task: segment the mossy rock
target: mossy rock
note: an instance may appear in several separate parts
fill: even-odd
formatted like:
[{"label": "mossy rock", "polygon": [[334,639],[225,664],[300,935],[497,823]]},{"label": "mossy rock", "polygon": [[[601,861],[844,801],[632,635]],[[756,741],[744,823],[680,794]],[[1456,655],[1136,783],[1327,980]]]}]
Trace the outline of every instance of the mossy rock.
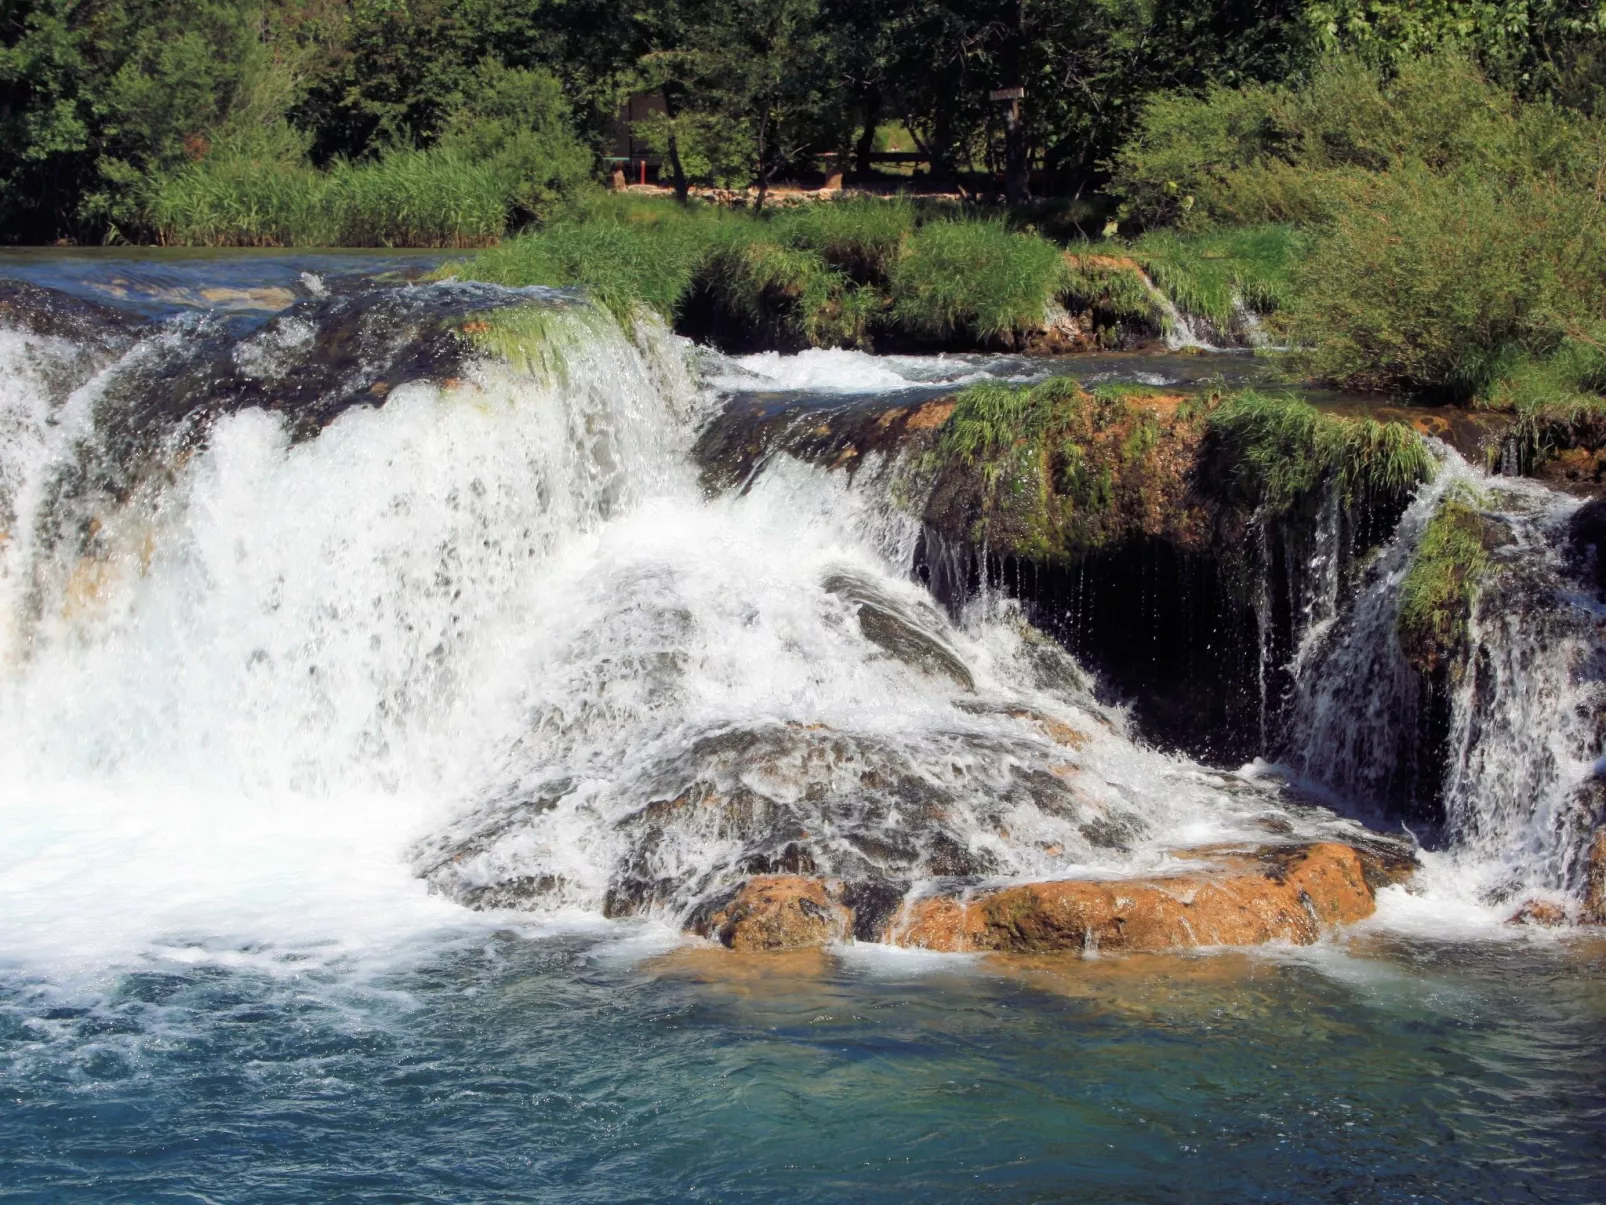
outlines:
[{"label": "mossy rock", "polygon": [[1402,651],[1415,669],[1431,677],[1447,672],[1454,674],[1465,661],[1470,620],[1481,583],[1490,565],[1490,553],[1510,538],[1501,525],[1481,512],[1481,501],[1471,489],[1459,488],[1448,493],[1424,530],[1401,587],[1396,629]]}]

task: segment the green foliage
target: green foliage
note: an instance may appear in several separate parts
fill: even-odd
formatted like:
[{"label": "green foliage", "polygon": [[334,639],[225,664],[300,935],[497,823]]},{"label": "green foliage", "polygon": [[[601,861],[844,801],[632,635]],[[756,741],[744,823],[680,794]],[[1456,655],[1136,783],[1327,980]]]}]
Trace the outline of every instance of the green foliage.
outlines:
[{"label": "green foliage", "polygon": [[607,197],[588,201],[579,213],[485,251],[466,263],[449,266],[448,273],[510,285],[583,286],[612,308],[627,310],[639,302],[673,319],[699,290],[757,339],[784,346],[868,346],[874,337],[1006,345],[1041,327],[1047,308],[1064,286],[1066,269],[1060,249],[1038,236],[1011,232],[1000,222],[929,215],[903,202],[824,203],[762,214]]},{"label": "green foliage", "polygon": [[1359,387],[1468,398],[1488,390],[1507,362],[1554,353],[1577,323],[1590,321],[1606,302],[1606,216],[1594,195],[1537,179],[1514,188],[1475,174],[1442,175],[1415,165],[1384,174],[1353,191],[1294,272],[1298,299],[1285,317],[1292,338],[1309,346],[1303,362],[1314,375]]},{"label": "green foliage", "polygon": [[227,133],[198,158],[174,170],[154,172],[135,193],[143,202],[130,218],[168,244],[280,246],[476,246],[494,242],[512,225],[542,218],[584,189],[590,175],[590,157],[568,131],[566,106],[556,80],[544,72],[509,70],[488,62],[475,74],[472,106],[456,111],[430,150],[395,145],[367,161],[338,159],[320,171],[308,162],[309,139],[283,120]]},{"label": "green foliage", "polygon": [[770,221],[774,239],[786,245],[816,250],[826,262],[848,274],[856,282],[885,288],[890,282],[892,266],[903,252],[905,241],[925,216],[910,200],[901,197],[885,201],[868,199],[800,206],[773,214]]},{"label": "green foliage", "polygon": [[1240,506],[1263,513],[1285,513],[1309,502],[1326,481],[1336,481],[1347,506],[1384,507],[1401,504],[1417,486],[1434,475],[1435,461],[1420,435],[1403,424],[1344,418],[1324,413],[1295,398],[1246,391],[1229,397],[1211,412],[1208,423],[1216,471]]},{"label": "green foliage", "polygon": [[642,304],[671,319],[687,296],[712,247],[720,241],[723,222],[666,215],[663,221],[598,218],[559,221],[486,250],[464,264],[448,265],[442,272],[514,287],[535,285],[584,288],[600,303],[624,319]]},{"label": "green foliage", "polygon": [[1481,500],[1469,489],[1459,488],[1448,492],[1422,534],[1400,589],[1396,631],[1403,652],[1417,669],[1430,674],[1447,667],[1456,667],[1464,653],[1469,622],[1481,579],[1489,566],[1489,552],[1500,540],[1494,524],[1480,513]]},{"label": "green foliage", "polygon": [[[1303,348],[1299,364],[1314,376],[1353,387],[1463,400],[1492,394],[1509,366],[1549,358],[1606,312],[1606,213],[1600,201],[1601,164],[1606,161],[1606,123],[1543,101],[1525,101],[1490,80],[1460,52],[1444,51],[1399,61],[1385,74],[1355,58],[1331,58],[1300,84],[1214,89],[1199,98],[1174,94],[1150,102],[1139,134],[1119,155],[1115,175],[1133,213],[1149,221],[1174,221],[1206,240],[1245,222],[1287,221],[1304,232],[1297,257],[1252,256],[1277,308],[1282,333]],[[1230,289],[1219,273],[1198,275],[1198,258],[1178,275],[1156,261],[1152,272],[1188,307],[1208,313]]]},{"label": "green foliage", "polygon": [[718,298],[726,311],[743,319],[748,329],[759,334],[767,345],[786,347],[868,345],[868,324],[876,306],[864,304],[873,296],[867,291],[862,299],[847,277],[815,250],[761,239],[728,245],[708,258],[701,277],[702,285]]},{"label": "green foliage", "polygon": [[1106,342],[1118,342],[1123,326],[1160,330],[1165,320],[1153,292],[1141,274],[1141,266],[1128,253],[1128,247],[1117,245],[1096,245],[1090,250],[1073,250],[1064,257],[1059,284],[1059,298],[1072,313],[1092,312],[1100,338]]},{"label": "green foliage", "polygon": [[982,343],[1005,339],[1016,331],[1040,327],[1048,304],[1059,294],[1065,266],[1061,250],[1039,236],[1012,232],[998,221],[934,221],[915,231],[889,273],[895,321],[916,335],[939,340],[961,334]]}]

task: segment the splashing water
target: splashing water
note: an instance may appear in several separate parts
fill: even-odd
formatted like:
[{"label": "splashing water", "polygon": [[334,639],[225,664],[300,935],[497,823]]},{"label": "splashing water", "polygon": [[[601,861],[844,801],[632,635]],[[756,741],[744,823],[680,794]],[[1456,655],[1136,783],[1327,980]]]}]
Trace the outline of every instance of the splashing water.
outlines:
[{"label": "splashing water", "polygon": [[[1046,874],[1086,865],[1154,866],[1171,846],[1250,832],[1275,800],[1135,746],[1067,659],[996,605],[954,628],[907,579],[917,528],[888,498],[782,456],[745,494],[705,498],[687,453],[707,397],[688,377],[686,348],[651,324],[627,333],[594,315],[556,327],[557,371],[522,370],[491,358],[393,383],[408,355],[349,299],[313,299],[237,340],[191,322],[160,330],[63,395],[20,372],[7,388],[6,496],[18,518],[6,550],[10,660],[0,697],[9,845],[0,895],[6,956],[98,959],[157,945],[335,942],[340,950],[449,915],[419,880],[471,905],[656,913],[679,923],[708,892],[761,864],[778,864],[803,832],[819,869],[895,883],[935,873]],[[335,388],[359,404],[318,402],[321,430],[276,407],[277,391],[303,388],[309,361],[351,330],[368,331]],[[236,366],[246,404],[154,405],[189,354]],[[406,291],[405,313],[488,303],[433,286]]]},{"label": "splashing water", "polygon": [[[1408,508],[1393,538],[1367,569],[1360,590],[1346,610],[1314,623],[1296,659],[1288,760],[1301,775],[1350,802],[1400,809],[1423,820],[1440,814],[1444,840],[1462,871],[1461,885],[1491,901],[1507,900],[1525,891],[1578,891],[1582,848],[1600,818],[1598,800],[1602,732],[1598,718],[1606,712],[1606,649],[1600,640],[1603,603],[1582,581],[1568,549],[1567,528],[1580,503],[1534,483],[1486,476],[1443,447],[1442,468]],[[1427,525],[1448,494],[1469,491],[1506,539],[1495,551],[1469,620],[1468,654],[1437,690],[1409,666],[1396,635],[1403,582]]]}]

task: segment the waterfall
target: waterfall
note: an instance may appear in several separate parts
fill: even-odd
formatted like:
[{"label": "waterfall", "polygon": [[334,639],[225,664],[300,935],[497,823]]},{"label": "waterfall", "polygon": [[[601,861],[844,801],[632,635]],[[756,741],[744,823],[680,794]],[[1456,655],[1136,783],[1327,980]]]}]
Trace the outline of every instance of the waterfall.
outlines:
[{"label": "waterfall", "polygon": [[[1441,449],[1443,464],[1435,480],[1420,490],[1390,541],[1365,569],[1357,593],[1336,619],[1315,625],[1295,661],[1286,759],[1300,775],[1381,823],[1390,813],[1438,835],[1492,901],[1509,898],[1524,890],[1578,890],[1583,846],[1601,818],[1598,797],[1602,733],[1599,717],[1606,712],[1606,649],[1599,632],[1606,609],[1579,571],[1566,532],[1580,502],[1539,485],[1481,474],[1449,449]],[[1431,682],[1408,663],[1396,636],[1401,590],[1425,528],[1449,493],[1468,489],[1507,538],[1494,552],[1469,619],[1465,662],[1451,667],[1444,682]]]},{"label": "waterfall", "polygon": [[[781,454],[757,467],[739,491],[706,493],[689,450],[714,396],[694,380],[691,349],[649,322],[629,330],[561,295],[436,286],[311,297],[255,330],[192,317],[162,326],[66,383],[15,373],[4,396],[9,656],[0,683],[5,824],[12,835],[0,900],[7,949],[62,951],[202,941],[315,943],[336,933],[442,923],[438,904],[657,915],[678,925],[728,885],[763,868],[804,867],[847,880],[867,923],[914,880],[937,874],[1033,875],[1163,865],[1178,844],[1263,838],[1278,800],[1134,744],[1121,714],[1093,700],[1080,669],[997,596],[978,601],[956,625],[910,577],[920,528],[887,491]],[[1282,817],[1276,832],[1349,832],[1330,816]],[[454,330],[492,331],[466,352]]]}]

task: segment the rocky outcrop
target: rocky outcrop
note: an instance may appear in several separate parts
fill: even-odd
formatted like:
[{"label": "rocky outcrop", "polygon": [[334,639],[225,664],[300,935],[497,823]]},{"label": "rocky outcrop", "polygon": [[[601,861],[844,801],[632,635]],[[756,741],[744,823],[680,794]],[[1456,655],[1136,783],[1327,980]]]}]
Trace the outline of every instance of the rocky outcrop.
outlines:
[{"label": "rocky outcrop", "polygon": [[739,952],[793,949],[822,946],[847,939],[853,929],[853,912],[836,898],[842,884],[826,880],[795,875],[759,876],[749,880],[727,898],[713,905],[696,923],[695,931]]},{"label": "rocky outcrop", "polygon": [[[1344,843],[1324,843],[1194,850],[1186,855],[1200,866],[1151,878],[1072,879],[989,886],[944,885],[929,894],[913,893],[900,904],[883,938],[888,944],[944,952],[1153,952],[1216,945],[1248,946],[1277,941],[1311,945],[1335,927],[1362,920],[1374,911],[1377,874],[1400,878],[1400,867]],[[692,930],[737,951],[786,950],[841,941],[855,929],[855,915],[840,881],[801,875],[766,875],[751,878],[700,914]]]},{"label": "rocky outcrop", "polygon": [[1359,855],[1353,848],[1332,842],[1300,847],[1272,847],[1247,853],[1229,852],[1212,867],[1145,879],[1051,881],[931,896],[907,902],[893,922],[895,944],[949,952],[987,951],[1032,952],[1063,950],[1143,952],[1212,945],[1254,945],[1279,940],[1311,945],[1331,928],[1363,919],[1374,911],[1375,898]]},{"label": "rocky outcrop", "polygon": [[1579,917],[1581,923],[1593,925],[1606,925],[1606,826],[1596,831],[1585,858],[1584,888]]}]

